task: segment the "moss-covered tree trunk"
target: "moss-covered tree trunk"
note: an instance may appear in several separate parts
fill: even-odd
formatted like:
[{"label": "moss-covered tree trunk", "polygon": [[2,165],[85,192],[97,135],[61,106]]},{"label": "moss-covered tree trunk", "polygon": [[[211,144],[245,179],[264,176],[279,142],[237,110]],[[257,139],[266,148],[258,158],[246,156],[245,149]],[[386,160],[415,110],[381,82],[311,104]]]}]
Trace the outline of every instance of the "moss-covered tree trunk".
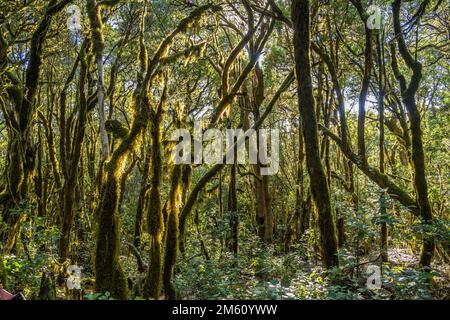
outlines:
[{"label": "moss-covered tree trunk", "polygon": [[[273,219],[271,207],[271,199],[269,191],[269,177],[266,175],[261,175],[262,164],[258,163],[254,167],[255,178],[254,179],[256,202],[256,217],[258,229],[258,233],[261,239],[267,243],[271,243],[273,239]],[[259,62],[255,65],[253,81],[253,111],[254,121],[257,122],[260,117],[260,109],[265,98],[265,89],[264,74]],[[260,153],[265,154],[266,150],[260,150],[261,146],[267,146],[264,141],[259,140],[264,138],[262,136],[258,136],[258,150],[257,148],[258,156],[258,162],[260,162],[261,157]]]},{"label": "moss-covered tree trunk", "polygon": [[140,190],[138,200],[136,211],[134,229],[134,238],[133,242],[135,247],[140,250],[141,245],[141,241],[143,229],[144,210],[146,209],[147,198],[147,194],[150,187],[149,182],[150,166],[151,156],[152,152],[148,151],[145,157],[143,170]]},{"label": "moss-covered tree trunk", "polygon": [[[150,89],[156,76],[160,74],[161,68],[165,66],[162,60],[176,61],[176,59],[168,59],[167,55],[173,43],[174,38],[181,32],[185,32],[191,27],[192,23],[215,6],[205,5],[196,9],[187,17],[181,20],[179,24],[161,43],[152,58],[148,59],[147,51],[144,41],[144,36],[146,9],[146,2],[144,2],[140,28],[139,70],[137,76],[137,84],[134,94],[134,118],[129,131],[114,150],[104,167],[104,174],[99,205],[96,213],[97,223],[95,261],[96,290],[100,292],[108,291],[116,298],[125,299],[128,295],[127,281],[119,261],[120,244],[119,213],[119,207],[121,196],[121,183],[127,158],[141,137],[151,118],[151,109]],[[178,212],[175,218],[170,219],[172,228],[176,223],[176,229],[178,233]],[[178,234],[175,234],[174,246],[178,246]],[[169,263],[176,258],[176,249],[174,255],[168,258]],[[185,56],[189,56],[197,51],[186,51]],[[173,203],[170,210],[179,206]],[[191,49],[199,48],[194,45]]]},{"label": "moss-covered tree trunk", "polygon": [[230,237],[228,241],[228,246],[231,251],[236,255],[238,254],[239,241],[238,240],[238,233],[239,219],[237,209],[237,192],[236,169],[236,164],[232,164],[230,172],[230,178],[228,194],[228,209],[229,217]]},{"label": "moss-covered tree trunk", "polygon": [[119,260],[120,248],[119,211],[120,185],[120,171],[126,159],[126,156],[109,163],[105,185],[102,191],[101,202],[96,214],[98,221],[96,236],[95,265],[95,273],[96,277],[95,288],[97,292],[110,292],[113,297],[121,299],[128,299],[128,291],[127,282]]},{"label": "moss-covered tree trunk", "polygon": [[[384,49],[381,45],[381,35],[378,35],[376,40],[377,48],[378,77],[378,103],[379,125],[379,167],[380,173],[385,174],[385,127],[384,129],[385,119],[384,111],[385,113],[384,99],[385,95],[384,80]],[[387,213],[385,201],[384,202],[385,196],[384,194],[380,196],[380,216],[382,220],[380,226],[380,245],[381,259],[384,263],[388,261],[388,231],[387,224],[385,220]]]},{"label": "moss-covered tree trunk", "polygon": [[[97,92],[99,124],[101,143],[102,157],[102,161],[106,161],[108,159],[110,152],[109,140],[105,126],[105,101],[104,78],[103,53],[104,47],[103,24],[101,12],[101,7],[96,0],[87,0],[87,9],[90,25],[94,52],[97,65],[98,78],[97,79]],[[119,1],[109,1],[113,3]]]},{"label": "moss-covered tree trunk", "polygon": [[[414,184],[416,192],[417,201],[420,216],[424,225],[424,228],[432,223],[432,212],[428,196],[428,189],[425,168],[425,158],[423,144],[420,113],[418,109],[415,97],[419,87],[422,76],[422,67],[421,63],[412,57],[406,45],[403,34],[400,18],[401,0],[395,0],[392,5],[393,11],[394,29],[396,34],[396,38],[400,55],[408,67],[412,72],[412,76],[408,84],[403,74],[401,74],[396,58],[395,45],[391,46],[392,65],[394,73],[400,85],[402,100],[408,112],[408,117],[410,121],[411,138],[412,146],[412,158],[414,170]],[[433,236],[427,235],[424,229],[424,235],[422,251],[419,264],[428,269],[430,266],[435,247]]]},{"label": "moss-covered tree trunk", "polygon": [[[258,236],[263,241],[271,244],[273,236],[273,219],[271,207],[271,199],[269,191],[269,177],[261,175],[262,164],[260,163],[259,152],[264,154],[265,150],[261,150],[260,145],[265,146],[265,142],[259,141],[262,137],[257,136],[257,142],[258,162],[252,166],[253,174],[253,189],[255,200],[255,218]],[[243,130],[246,131],[250,129],[249,116],[249,111],[252,110],[253,118],[256,123],[260,117],[260,109],[265,98],[264,74],[259,62],[257,62],[253,73],[252,84],[252,95],[250,100],[245,84],[242,85],[241,90],[245,93],[239,100],[241,108],[241,119]],[[247,146],[247,152],[249,152],[248,144]]]},{"label": "moss-covered tree trunk", "polygon": [[140,50],[138,56],[139,60],[138,83],[134,95],[134,105],[135,113],[133,122],[130,130],[124,137],[112,153],[111,158],[105,165],[105,178],[100,190],[100,201],[96,213],[97,224],[96,237],[95,262],[95,290],[98,292],[110,292],[113,297],[121,299],[128,299],[128,284],[119,260],[120,246],[119,211],[121,195],[122,178],[124,174],[126,161],[131,151],[147,125],[150,105],[149,104],[147,86],[144,85],[144,73],[147,67],[147,62],[148,58],[143,39],[143,33],[144,27],[143,23],[146,13],[146,9],[142,15],[140,30]]},{"label": "moss-covered tree trunk", "polygon": [[299,109],[301,117],[305,148],[306,160],[310,181],[312,193],[318,212],[318,221],[320,233],[320,240],[323,263],[326,268],[331,268],[338,265],[336,232],[332,213],[327,179],[320,159],[315,105],[311,75],[310,46],[310,23],[309,0],[292,0],[292,15],[294,31],[294,40],[296,71],[298,90]]},{"label": "moss-covered tree trunk", "polygon": [[144,297],[156,299],[160,297],[162,282],[162,254],[163,246],[162,241],[164,229],[161,194],[162,176],[162,128],[165,111],[165,107],[168,90],[164,89],[158,109],[152,115],[152,123],[150,128],[152,141],[151,159],[152,171],[150,195],[147,217],[149,233],[151,237],[151,244],[150,265],[146,279],[144,289]]},{"label": "moss-covered tree trunk", "polygon": [[365,136],[365,124],[366,110],[365,106],[369,88],[372,69],[373,62],[372,61],[372,43],[373,39],[372,30],[368,26],[366,22],[367,20],[367,15],[360,0],[351,0],[351,2],[356,8],[361,19],[364,24],[365,36],[364,63],[364,71],[359,98],[358,119],[357,133],[358,147],[358,154],[359,158],[363,161],[367,161],[366,157]]},{"label": "moss-covered tree trunk", "polygon": [[86,86],[86,80],[88,65],[86,58],[86,52],[82,52],[80,58],[80,72],[78,88],[79,102],[79,107],[73,140],[68,151],[66,149],[65,160],[69,162],[65,166],[70,168],[65,174],[65,178],[63,186],[63,198],[61,235],[59,245],[59,257],[62,262],[68,258],[69,254],[70,237],[73,224],[74,212],[75,189],[77,185],[77,181],[82,150],[82,146],[84,138],[87,115],[87,98],[85,90]]},{"label": "moss-covered tree trunk", "polygon": [[[7,273],[5,269],[3,261],[4,261],[3,255],[0,254],[0,284],[2,284],[3,288],[7,289],[8,288],[7,277]],[[2,252],[1,250],[4,249],[0,247],[0,253],[1,252]]]},{"label": "moss-covered tree trunk", "polygon": [[310,196],[308,194],[305,200],[305,194],[310,192],[305,192],[304,173],[304,164],[305,160],[304,145],[301,121],[299,121],[298,126],[298,152],[297,175],[296,202],[295,212],[296,230],[296,234],[299,239],[309,227],[309,210],[308,205]]},{"label": "moss-covered tree trunk", "polygon": [[[44,16],[33,33],[31,38],[31,42],[25,77],[25,85],[22,91],[19,80],[16,76],[9,72],[5,73],[11,86],[8,87],[7,91],[9,98],[14,105],[15,113],[4,114],[9,125],[10,137],[7,156],[9,165],[6,169],[6,173],[8,184],[4,191],[0,195],[0,203],[3,207],[2,218],[12,229],[18,222],[16,215],[11,214],[11,210],[19,205],[21,200],[25,198],[28,190],[28,185],[30,182],[34,171],[35,161],[35,148],[31,137],[32,129],[32,121],[35,111],[35,101],[37,97],[42,60],[44,42],[53,17],[65,7],[71,0],[51,0],[47,6]],[[15,243],[16,235],[9,232],[4,232],[1,236],[2,240],[9,242],[8,248],[15,248]]]},{"label": "moss-covered tree trunk", "polygon": [[174,300],[178,298],[177,292],[174,283],[174,272],[179,246],[178,240],[179,236],[179,218],[181,202],[182,171],[182,165],[175,165],[172,172],[170,192],[169,191],[168,211],[167,232],[165,249],[164,264],[163,277],[164,289],[166,297],[171,300]]}]

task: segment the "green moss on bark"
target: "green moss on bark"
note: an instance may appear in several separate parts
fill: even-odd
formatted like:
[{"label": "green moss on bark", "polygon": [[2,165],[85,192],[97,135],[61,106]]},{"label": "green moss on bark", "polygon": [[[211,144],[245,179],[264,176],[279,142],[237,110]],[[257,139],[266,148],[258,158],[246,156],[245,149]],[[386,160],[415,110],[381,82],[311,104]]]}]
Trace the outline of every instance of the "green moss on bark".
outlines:
[{"label": "green moss on bark", "polygon": [[177,292],[173,282],[175,264],[178,252],[179,222],[180,205],[181,195],[181,186],[182,166],[176,165],[173,169],[171,187],[169,198],[169,207],[168,211],[169,213],[168,220],[164,266],[164,289],[167,298],[171,300],[177,300]]},{"label": "green moss on bark", "polygon": [[167,87],[165,86],[159,103],[156,112],[153,112],[152,117],[151,137],[152,141],[152,152],[151,156],[152,170],[150,197],[150,204],[148,210],[148,228],[151,238],[151,258],[150,267],[146,279],[144,289],[144,297],[149,298],[158,299],[161,293],[162,279],[162,239],[164,231],[164,224],[162,210],[161,190],[162,178],[162,131],[161,126],[164,118],[167,95]]},{"label": "green moss on bark", "polygon": [[95,256],[95,269],[96,279],[95,290],[98,292],[109,292],[116,299],[128,299],[128,286],[125,275],[120,264],[119,257],[120,253],[119,212],[120,186],[120,180],[113,174],[108,176],[106,184],[103,193],[101,204],[97,213],[98,222],[97,231],[97,240]]}]

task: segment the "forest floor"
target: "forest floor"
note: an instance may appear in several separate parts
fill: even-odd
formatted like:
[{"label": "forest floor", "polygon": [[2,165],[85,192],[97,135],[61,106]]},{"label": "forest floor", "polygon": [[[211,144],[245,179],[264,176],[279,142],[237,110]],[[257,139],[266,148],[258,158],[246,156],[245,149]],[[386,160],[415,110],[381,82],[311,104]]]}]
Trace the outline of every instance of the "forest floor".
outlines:
[{"label": "forest floor", "polygon": [[[273,255],[265,260],[272,252],[268,249],[263,253],[257,252],[255,257],[248,260],[243,259],[233,262],[234,257],[224,256],[217,260],[205,261],[201,257],[182,261],[179,265],[181,272],[177,277],[178,286],[184,299],[298,299],[302,300],[317,299],[350,299],[354,300],[367,299],[440,299],[446,300],[450,299],[450,266],[441,262],[436,259],[432,266],[431,279],[428,273],[418,271],[418,253],[413,251],[409,248],[401,248],[391,247],[389,251],[389,263],[380,264],[375,255],[368,255],[360,257],[356,264],[351,255],[341,255],[341,268],[325,273],[319,261],[314,258],[305,259],[305,255],[295,250],[288,254]],[[367,289],[367,279],[370,274],[366,268],[371,265],[381,266],[381,289]],[[359,265],[358,271],[354,266]]]},{"label": "forest floor", "polygon": [[[218,299],[216,300],[247,299],[274,300],[292,300],[340,299],[351,300],[376,299],[388,300],[425,299],[450,300],[450,265],[442,262],[436,256],[432,265],[431,280],[428,273],[418,271],[418,253],[407,247],[389,247],[389,263],[380,264],[377,256],[373,254],[361,255],[356,262],[354,256],[348,252],[341,252],[339,269],[333,269],[327,273],[322,267],[318,257],[303,250],[306,246],[295,247],[288,253],[276,253],[273,247],[256,243],[249,239],[239,256],[235,257],[226,250],[212,254],[209,260],[195,252],[196,242],[192,242],[190,246],[191,250],[180,256],[177,266],[176,283],[181,299],[201,300]],[[12,257],[6,257],[11,275],[9,279],[14,292],[22,289],[27,299],[36,299],[42,270],[56,270],[50,259],[42,258],[39,263],[36,259]],[[83,265],[81,280],[82,291],[68,290],[65,285],[66,279],[59,281],[56,298],[60,300],[74,299],[105,300],[113,299],[106,293],[93,293],[94,275],[89,263],[89,249],[85,247],[79,263]],[[135,256],[127,253],[126,248],[121,259],[126,273],[130,279],[131,299],[142,300],[142,284],[146,273],[138,274]],[[368,289],[369,266],[381,266],[381,289]]]}]

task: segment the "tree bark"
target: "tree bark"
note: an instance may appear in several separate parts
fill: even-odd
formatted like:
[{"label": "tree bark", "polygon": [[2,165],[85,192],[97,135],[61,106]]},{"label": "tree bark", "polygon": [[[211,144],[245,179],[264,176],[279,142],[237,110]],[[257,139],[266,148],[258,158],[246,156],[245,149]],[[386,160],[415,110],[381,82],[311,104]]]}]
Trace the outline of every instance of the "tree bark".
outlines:
[{"label": "tree bark", "polygon": [[232,164],[230,172],[230,178],[228,198],[228,205],[229,221],[230,229],[231,233],[229,241],[229,247],[236,257],[238,253],[238,227],[239,219],[238,221],[237,202],[237,192],[236,187],[237,189],[236,174],[236,164]]},{"label": "tree bark", "polygon": [[[424,227],[432,223],[432,212],[428,197],[428,189],[425,170],[425,158],[422,138],[421,119],[420,113],[417,106],[415,96],[419,87],[422,76],[422,64],[412,57],[407,48],[404,38],[400,20],[401,0],[395,0],[392,5],[393,10],[394,26],[398,46],[401,57],[412,72],[412,76],[408,85],[404,76],[400,73],[396,59],[395,44],[391,45],[392,65],[396,77],[400,84],[403,103],[407,109],[410,122],[411,137],[412,145],[412,159],[414,167],[414,181],[419,209],[419,213],[423,221]],[[434,237],[427,236],[424,229],[424,235],[422,251],[420,259],[420,263],[424,268],[429,269],[435,248]]]},{"label": "tree bark", "polygon": [[151,255],[150,264],[144,288],[144,297],[149,298],[158,299],[161,293],[162,277],[162,240],[164,229],[164,224],[162,210],[161,190],[162,178],[162,127],[165,111],[165,107],[167,96],[166,88],[162,95],[160,104],[155,112],[152,112],[152,123],[151,128],[152,148],[151,153],[152,173],[150,195],[147,217],[148,221],[148,228],[151,238]]},{"label": "tree bark", "polygon": [[[385,120],[384,111],[385,113],[384,99],[385,93],[384,82],[384,51],[381,45],[381,35],[378,35],[376,40],[377,44],[378,78],[378,102],[379,124],[379,169],[381,174],[385,174],[385,152],[384,148],[385,142],[385,131],[384,126]],[[385,195],[383,193],[380,197],[380,216],[382,220],[380,227],[380,246],[381,258],[383,262],[388,262],[388,231],[387,224],[385,220],[387,213],[386,207],[384,199]]]},{"label": "tree bark", "polygon": [[306,158],[312,193],[318,212],[318,221],[320,233],[320,240],[323,263],[326,268],[331,268],[338,265],[336,232],[331,207],[328,185],[325,173],[320,159],[316,117],[311,72],[310,49],[310,23],[309,0],[292,0],[292,14],[294,33],[294,41],[297,83],[298,83],[298,92],[299,111],[301,116]]},{"label": "tree bark", "polygon": [[167,298],[171,300],[176,300],[178,297],[175,286],[173,282],[175,265],[179,247],[178,236],[179,238],[179,217],[181,201],[182,169],[182,165],[175,165],[173,169],[169,200],[169,206],[168,210],[169,214],[167,224],[167,229],[166,248],[164,260],[164,269],[163,276],[164,290]]},{"label": "tree bark", "polygon": [[101,14],[101,8],[96,0],[87,0],[87,10],[91,28],[91,34],[94,52],[98,70],[97,87],[98,112],[99,118],[100,132],[102,152],[102,162],[106,161],[109,157],[110,153],[109,146],[109,139],[106,131],[105,122],[106,122],[105,115],[105,104],[104,99],[105,95],[103,70],[104,72],[103,61],[104,40],[103,31],[103,24]]},{"label": "tree bark", "polygon": [[80,59],[80,73],[78,89],[79,101],[79,110],[72,144],[70,144],[69,150],[66,150],[65,161],[68,161],[65,166],[66,168],[70,168],[66,173],[62,191],[63,195],[63,202],[61,234],[59,245],[59,257],[62,263],[68,258],[69,252],[70,236],[73,224],[75,192],[76,184],[77,186],[78,170],[81,157],[87,116],[86,78],[88,66],[86,59],[86,52],[82,52]]},{"label": "tree bark", "polygon": [[[15,107],[17,116],[10,114],[5,115],[7,122],[10,126],[10,141],[8,149],[9,166],[5,169],[7,170],[8,184],[4,191],[0,194],[0,202],[3,206],[2,219],[11,227],[18,222],[17,217],[11,214],[11,209],[19,205],[20,201],[25,198],[28,190],[28,186],[33,174],[35,163],[35,148],[31,136],[31,127],[33,116],[35,112],[35,102],[38,92],[40,74],[42,62],[42,57],[44,41],[54,16],[62,10],[71,0],[63,0],[59,2],[56,0],[51,0],[47,6],[44,16],[38,25],[31,38],[30,51],[25,74],[25,87],[21,90],[19,79],[9,71],[5,73],[12,85],[6,90]],[[0,235],[1,240],[9,242],[14,248],[15,244],[15,236],[9,235],[7,231]]]}]

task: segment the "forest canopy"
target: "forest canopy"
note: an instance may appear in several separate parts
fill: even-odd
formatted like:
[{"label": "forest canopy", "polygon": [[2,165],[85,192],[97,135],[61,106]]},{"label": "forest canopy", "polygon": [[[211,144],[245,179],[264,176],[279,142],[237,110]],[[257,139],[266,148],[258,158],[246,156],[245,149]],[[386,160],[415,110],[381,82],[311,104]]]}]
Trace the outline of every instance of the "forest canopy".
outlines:
[{"label": "forest canopy", "polygon": [[0,0],[0,294],[22,292],[27,299],[46,300],[171,299],[450,299],[450,137],[447,130],[450,122],[450,14],[448,1],[436,0],[216,0],[30,0],[16,1]]}]

